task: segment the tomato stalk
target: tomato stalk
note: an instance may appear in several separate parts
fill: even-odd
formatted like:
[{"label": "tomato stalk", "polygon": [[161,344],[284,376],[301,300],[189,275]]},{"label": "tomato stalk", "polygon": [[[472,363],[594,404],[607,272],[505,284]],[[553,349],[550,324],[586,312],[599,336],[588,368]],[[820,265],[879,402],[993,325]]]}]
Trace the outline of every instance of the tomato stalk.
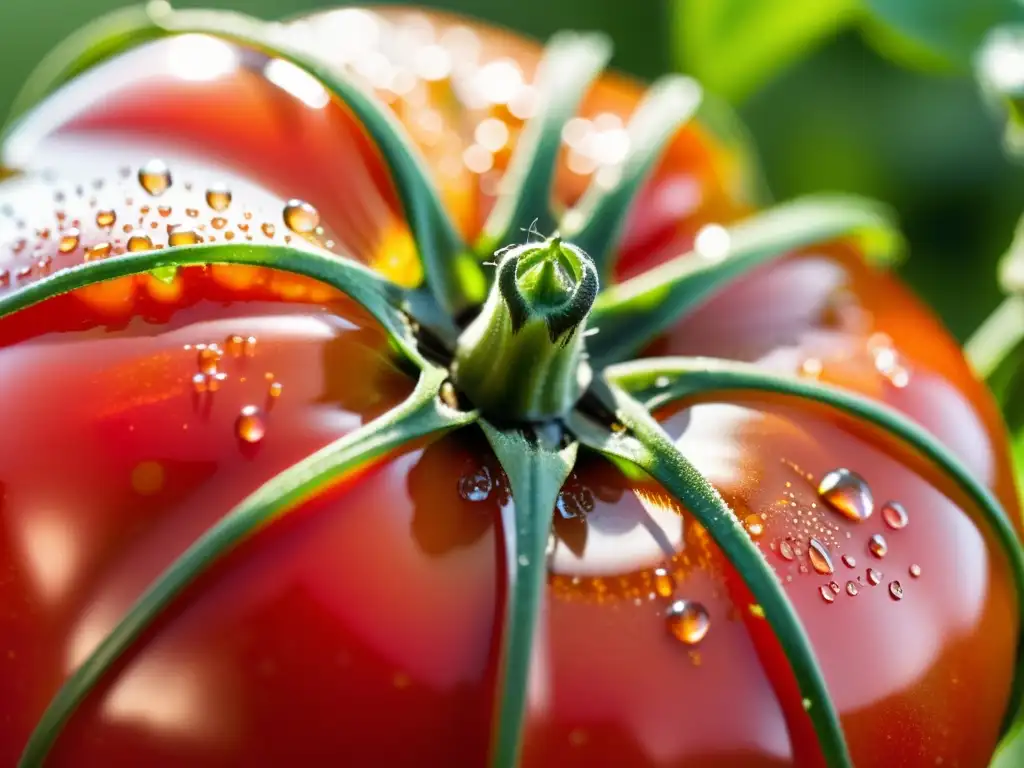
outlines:
[{"label": "tomato stalk", "polygon": [[481,411],[502,421],[523,422],[540,421],[564,415],[573,407],[593,375],[584,358],[584,326],[598,292],[598,277],[591,259],[579,249],[555,237],[538,246],[529,244],[506,250],[497,267],[497,277],[483,309],[459,338],[453,371],[456,384]]}]

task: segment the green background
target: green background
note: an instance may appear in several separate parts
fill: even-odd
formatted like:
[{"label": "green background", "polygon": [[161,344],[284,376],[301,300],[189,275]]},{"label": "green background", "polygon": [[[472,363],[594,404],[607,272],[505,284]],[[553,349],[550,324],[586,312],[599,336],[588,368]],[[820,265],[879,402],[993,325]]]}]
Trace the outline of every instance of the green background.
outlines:
[{"label": "green background", "polygon": [[[859,32],[847,31],[828,35],[823,42],[802,42],[793,63],[740,99],[737,108],[750,129],[776,199],[823,190],[843,190],[880,198],[894,205],[911,242],[910,258],[901,268],[909,284],[938,310],[957,337],[964,339],[999,301],[994,262],[1008,246],[1016,220],[1024,206],[1024,168],[1012,166],[1001,153],[999,123],[985,106],[969,72],[927,72],[901,67],[878,54]],[[672,40],[674,5],[656,0],[441,0],[423,5],[464,12],[544,38],[561,27],[609,30],[616,43],[614,66],[650,79],[688,58]],[[61,38],[95,15],[125,4],[116,0],[0,0],[0,109],[5,111],[17,88],[34,65]],[[239,9],[268,19],[290,15],[325,5],[307,0],[220,0],[216,6]],[[769,0],[732,0],[739,18]],[[716,40],[696,40],[706,43],[711,68],[715,67]],[[792,26],[793,17],[780,16],[782,23]],[[785,6],[797,14],[799,3]],[[179,6],[205,4],[180,1]],[[698,3],[712,0],[679,0]]]}]

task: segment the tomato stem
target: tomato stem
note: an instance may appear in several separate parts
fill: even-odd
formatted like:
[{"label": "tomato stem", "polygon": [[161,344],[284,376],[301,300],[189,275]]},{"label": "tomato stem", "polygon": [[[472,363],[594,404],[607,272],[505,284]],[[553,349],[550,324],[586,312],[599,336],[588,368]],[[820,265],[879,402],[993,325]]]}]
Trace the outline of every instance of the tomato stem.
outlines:
[{"label": "tomato stem", "polygon": [[458,340],[453,375],[457,385],[475,405],[492,418],[504,422],[542,421],[564,415],[572,408],[591,379],[591,370],[584,358],[583,330],[599,289],[596,269],[586,253],[556,237],[539,244],[527,244],[506,250],[499,261],[495,283],[482,310]]}]

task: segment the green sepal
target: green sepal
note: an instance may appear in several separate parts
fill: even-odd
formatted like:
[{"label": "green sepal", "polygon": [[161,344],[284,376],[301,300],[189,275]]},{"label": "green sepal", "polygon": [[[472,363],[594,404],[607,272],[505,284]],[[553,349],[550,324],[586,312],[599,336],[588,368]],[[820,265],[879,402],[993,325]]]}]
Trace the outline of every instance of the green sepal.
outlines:
[{"label": "green sepal", "polygon": [[527,712],[527,690],[533,645],[539,617],[543,611],[548,570],[546,553],[555,505],[562,486],[574,466],[578,447],[576,441],[559,449],[560,436],[555,425],[530,430],[529,436],[516,429],[504,431],[482,420],[480,425],[508,477],[512,493],[512,508],[502,509],[508,577],[498,683],[496,687],[495,717],[490,764],[493,768],[515,768],[519,763],[522,736]]},{"label": "green sepal", "polygon": [[[689,396],[746,391],[794,397],[824,405],[864,423],[868,423],[903,442],[920,456],[944,472],[975,505],[982,520],[990,529],[1008,561],[1018,599],[1024,604],[1024,552],[1013,525],[1000,503],[989,490],[976,480],[954,454],[926,430],[893,408],[858,394],[832,386],[774,373],[751,364],[708,358],[667,357],[639,360],[609,367],[605,373],[609,381],[631,393],[648,409],[655,409]],[[1006,728],[1019,709],[1024,691],[1024,642],[1019,647]]]},{"label": "green sepal", "polygon": [[633,203],[669,142],[681,127],[691,119],[700,105],[702,97],[700,86],[690,78],[674,75],[664,77],[654,83],[638,106],[627,127],[631,149],[615,183],[611,186],[593,181],[575,208],[564,216],[560,226],[561,235],[589,254],[594,261],[602,278],[607,277],[613,266],[611,259],[620,240]]},{"label": "green sepal", "polygon": [[485,224],[476,248],[478,252],[488,254],[503,246],[522,241],[530,231],[538,231],[545,236],[552,235],[556,222],[551,203],[554,181],[564,126],[575,114],[589,86],[605,66],[611,54],[611,43],[604,35],[561,32],[551,38],[538,65],[537,76],[538,105],[534,114],[526,123],[502,180],[500,195]]},{"label": "green sepal", "polygon": [[722,248],[720,253],[702,254],[699,249],[674,258],[636,277],[610,287],[598,298],[590,319],[591,328],[599,329],[587,343],[591,356],[598,366],[627,358],[686,316],[714,294],[760,265],[804,247],[841,239],[855,239],[868,258],[876,263],[890,263],[901,250],[902,240],[888,210],[876,202],[845,195],[820,195],[801,199],[778,206],[719,231]]},{"label": "green sepal", "polygon": [[631,462],[646,472],[684,506],[707,531],[741,577],[769,622],[788,660],[816,733],[821,751],[829,768],[853,768],[837,711],[828,692],[823,673],[817,661],[810,641],[776,574],[719,493],[683,455],[643,405],[614,385],[606,389],[618,420],[626,431],[610,431],[576,413],[568,424],[582,444],[604,454]]},{"label": "green sepal", "polygon": [[419,351],[406,314],[416,310],[421,297],[388,281],[377,273],[353,260],[318,251],[270,244],[198,244],[137,253],[127,253],[102,260],[87,262],[61,270],[21,288],[0,292],[0,318],[51,298],[92,284],[123,277],[191,265],[230,264],[268,267],[315,279],[340,290],[361,306],[382,325],[399,351],[419,368],[429,366]]},{"label": "green sepal", "polygon": [[422,437],[439,434],[476,421],[477,413],[455,411],[445,406],[438,395],[446,375],[442,369],[424,371],[416,388],[407,400],[393,409],[288,468],[268,481],[229,512],[199,538],[152,584],[90,655],[70,676],[51,701],[29,739],[18,764],[19,768],[39,768],[64,726],[77,708],[114,665],[179,595],[225,556],[268,524],[372,461]]},{"label": "green sepal", "polygon": [[396,117],[376,98],[337,67],[304,50],[289,30],[233,11],[172,10],[167,3],[157,1],[140,8],[117,11],[98,20],[67,40],[42,62],[16,100],[16,110],[2,133],[5,140],[27,119],[26,110],[77,75],[121,53],[160,38],[180,34],[206,34],[286,60],[310,74],[351,111],[374,142],[389,170],[421,259],[427,286],[441,305],[452,317],[483,300],[486,284],[481,267],[467,249],[445,209],[424,162]]}]

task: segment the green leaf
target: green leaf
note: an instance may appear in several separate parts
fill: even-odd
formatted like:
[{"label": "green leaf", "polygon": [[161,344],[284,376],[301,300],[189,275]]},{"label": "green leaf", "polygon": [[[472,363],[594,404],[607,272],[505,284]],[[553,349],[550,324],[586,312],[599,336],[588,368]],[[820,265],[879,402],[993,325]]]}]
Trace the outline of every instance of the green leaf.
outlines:
[{"label": "green leaf", "polygon": [[555,172],[562,141],[562,130],[567,121],[574,116],[589,86],[605,66],[611,54],[611,42],[604,35],[563,32],[554,36],[547,45],[537,71],[538,107],[525,125],[501,184],[500,195],[484,226],[477,250],[489,254],[498,248],[525,240],[527,230],[537,229],[547,237],[556,225],[551,204]]},{"label": "green leaf", "polygon": [[477,414],[452,411],[440,402],[438,392],[447,375],[444,371],[434,369],[423,373],[415,391],[406,401],[389,412],[323,448],[272,478],[229,512],[197,540],[153,583],[91,654],[71,675],[51,701],[30,737],[19,762],[19,768],[38,768],[74,711],[111,668],[188,586],[257,531],[370,462],[418,438],[441,433],[473,422]]},{"label": "green leaf", "polygon": [[360,305],[384,327],[393,342],[407,358],[421,368],[429,366],[419,352],[405,313],[415,308],[419,297],[402,289],[358,262],[322,252],[269,244],[202,244],[135,253],[128,253],[103,260],[83,263],[60,271],[18,289],[0,293],[0,318],[54,297],[88,285],[127,276],[159,271],[188,265],[231,264],[268,267],[319,280],[343,292]]},{"label": "green leaf", "polygon": [[[1018,599],[1024,602],[1024,554],[1013,525],[999,502],[988,489],[976,480],[954,454],[927,431],[891,407],[840,388],[773,373],[754,365],[710,358],[669,357],[640,360],[610,367],[606,372],[608,380],[632,393],[648,408],[654,409],[688,396],[747,391],[785,395],[825,405],[862,423],[866,422],[902,441],[921,457],[945,473],[975,505],[982,522],[990,529],[1009,563]],[[1024,691],[1024,643],[1018,646],[1018,658],[1008,713],[1017,713]]]},{"label": "green leaf", "polygon": [[1006,113],[1007,121],[1005,143],[1008,153],[1024,159],[1024,25],[1018,26],[1009,26],[994,30],[986,39],[978,54],[976,64],[979,80],[986,95]]},{"label": "green leaf", "polygon": [[741,100],[786,66],[794,62],[811,47],[847,26],[858,17],[859,0],[672,0],[672,19],[676,57],[681,68],[697,77],[710,91],[723,95],[735,103]]},{"label": "green leaf", "polygon": [[[890,263],[901,250],[902,242],[889,211],[881,204],[850,196],[814,196],[777,206],[727,228],[706,228],[698,237],[697,250],[674,258],[634,278],[607,288],[596,303],[588,324],[599,331],[588,340],[588,350],[598,366],[623,359],[640,349],[727,285],[748,274],[754,267],[803,247],[841,239],[856,239],[868,258],[878,263]],[[701,243],[701,236],[707,237],[706,245]]]},{"label": "green leaf", "polygon": [[691,119],[701,102],[700,86],[688,77],[668,76],[654,82],[627,125],[631,149],[616,182],[610,186],[593,181],[575,208],[564,217],[559,228],[563,237],[590,255],[602,277],[607,277],[613,265],[610,260],[620,238],[631,208],[643,183],[647,180],[669,141],[685,123]]},{"label": "green leaf", "polygon": [[608,432],[576,414],[570,422],[570,427],[583,444],[604,454],[634,463],[658,482],[694,516],[721,549],[749,589],[765,617],[770,623],[791,667],[827,765],[831,768],[852,768],[840,721],[808,637],[775,572],[744,530],[741,523],[716,490],[681,453],[670,438],[642,405],[614,385],[609,391],[618,420],[627,428],[626,433]]},{"label": "green leaf", "polygon": [[540,430],[529,438],[518,430],[501,430],[481,420],[485,434],[510,481],[513,499],[513,510],[502,510],[508,571],[508,584],[499,678],[496,695],[497,718],[490,765],[494,768],[514,768],[519,764],[522,730],[525,723],[530,662],[539,613],[543,609],[547,579],[547,563],[546,550],[551,530],[553,513],[561,487],[574,466],[578,445],[574,442],[563,448],[558,449],[559,435]]},{"label": "green leaf", "polygon": [[15,120],[6,124],[3,135],[5,141],[26,117],[22,112],[82,72],[118,54],[158,38],[178,34],[206,34],[266,53],[294,64],[319,80],[327,90],[350,109],[375,143],[389,169],[421,259],[427,284],[442,307],[452,316],[482,301],[486,285],[482,270],[468,250],[448,216],[423,161],[394,114],[341,70],[305,50],[300,30],[267,23],[236,12],[195,10],[173,11],[167,3],[157,1],[135,10],[122,10],[102,18],[58,47],[39,67],[16,100]]},{"label": "green leaf", "polygon": [[1024,19],[1024,6],[1017,0],[864,0],[866,6],[877,18],[897,34],[901,35],[935,55],[961,68],[968,67],[981,41],[994,26],[1011,21]]}]

